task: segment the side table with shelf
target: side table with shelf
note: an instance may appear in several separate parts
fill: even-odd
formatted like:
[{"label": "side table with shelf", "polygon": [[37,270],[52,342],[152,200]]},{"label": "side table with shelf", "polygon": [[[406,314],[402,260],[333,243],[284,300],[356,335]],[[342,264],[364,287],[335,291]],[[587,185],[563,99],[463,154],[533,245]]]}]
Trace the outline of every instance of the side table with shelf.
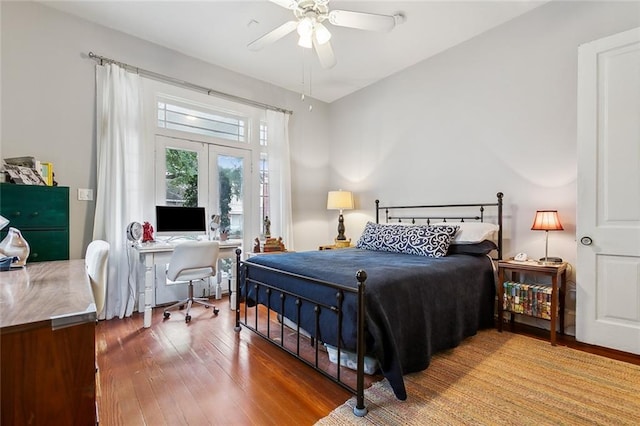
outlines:
[{"label": "side table with shelf", "polygon": [[352,248],[355,246],[351,245],[341,246],[334,244],[330,244],[328,245],[320,245],[318,249],[318,250],[322,251],[323,250],[344,249],[348,248]]},{"label": "side table with shelf", "polygon": [[515,312],[505,308],[504,304],[505,296],[504,285],[505,281],[518,281],[523,284],[530,284],[524,283],[515,276],[526,274],[537,276],[547,276],[551,277],[551,282],[550,287],[551,291],[550,322],[550,344],[556,346],[556,330],[558,323],[558,313],[559,315],[559,330],[560,334],[564,334],[564,319],[567,263],[565,262],[555,264],[549,263],[541,263],[533,261],[500,260],[498,263],[498,273],[499,277],[498,286],[498,329],[502,332],[503,324],[504,311],[511,313],[509,321],[513,324],[515,314],[525,315],[540,318],[523,312]]}]

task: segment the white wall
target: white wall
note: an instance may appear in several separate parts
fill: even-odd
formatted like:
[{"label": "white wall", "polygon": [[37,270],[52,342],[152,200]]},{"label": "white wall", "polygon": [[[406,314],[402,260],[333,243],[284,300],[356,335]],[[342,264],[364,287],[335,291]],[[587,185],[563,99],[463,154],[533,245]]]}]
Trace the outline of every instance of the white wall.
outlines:
[{"label": "white wall", "polygon": [[505,193],[505,231],[506,257],[522,251],[535,258],[544,256],[544,233],[530,230],[536,209],[558,209],[565,231],[549,233],[549,255],[560,256],[574,265],[576,258],[575,225],[576,203],[577,49],[580,44],[640,25],[640,3],[552,2],[330,105],[331,134],[330,185],[352,190],[357,194],[357,211],[345,213],[347,235],[357,237],[368,219],[374,218],[374,201],[377,197],[385,204],[478,202],[493,200],[498,190]]},{"label": "white wall", "polygon": [[1,15],[1,44],[2,127],[0,137],[2,158],[29,155],[54,164],[56,179],[60,185],[70,187],[71,258],[82,258],[92,233],[94,202],[77,201],[77,188],[96,188],[95,117],[95,62],[86,57],[89,51],[163,74],[236,95],[293,110],[290,129],[295,229],[297,250],[313,248],[324,241],[327,226],[324,200],[326,196],[327,136],[328,105],[313,99],[314,111],[308,112],[308,103],[302,103],[298,94],[274,86],[197,60],[181,54],[63,13],[37,3],[1,1],[0,5]]}]

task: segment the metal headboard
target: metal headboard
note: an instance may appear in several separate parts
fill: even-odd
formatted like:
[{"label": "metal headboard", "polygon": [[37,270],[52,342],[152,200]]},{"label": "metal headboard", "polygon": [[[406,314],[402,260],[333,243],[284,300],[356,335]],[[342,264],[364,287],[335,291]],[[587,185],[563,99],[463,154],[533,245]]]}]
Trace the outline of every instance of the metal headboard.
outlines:
[{"label": "metal headboard", "polygon": [[[380,211],[384,209],[385,222],[396,221],[400,222],[407,221],[414,224],[419,220],[424,221],[429,224],[433,221],[458,221],[462,222],[469,221],[484,222],[484,213],[486,207],[497,207],[498,233],[498,239],[497,243],[498,249],[498,259],[502,259],[503,241],[503,192],[496,193],[497,202],[487,203],[453,204],[431,205],[395,206],[380,206],[379,200],[375,200],[376,206],[376,223],[380,223]],[[415,210],[454,209],[458,208],[467,210],[464,215],[459,215],[451,214],[448,210],[445,214],[409,215],[391,214],[397,210],[402,211]],[[468,208],[478,208],[479,215],[468,215]]]}]

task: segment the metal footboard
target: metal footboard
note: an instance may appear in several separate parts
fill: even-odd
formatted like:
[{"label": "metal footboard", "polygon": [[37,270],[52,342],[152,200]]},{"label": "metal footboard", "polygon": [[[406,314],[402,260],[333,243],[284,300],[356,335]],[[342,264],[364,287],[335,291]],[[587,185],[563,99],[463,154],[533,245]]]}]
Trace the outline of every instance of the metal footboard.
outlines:
[{"label": "metal footboard", "polygon": [[[356,274],[357,288],[350,287],[283,271],[261,265],[254,264],[250,266],[282,275],[302,280],[311,284],[330,288],[336,291],[335,304],[327,304],[296,293],[279,288],[277,283],[267,283],[252,278],[241,259],[241,249],[236,249],[236,271],[237,283],[235,332],[239,332],[243,326],[252,331],[296,358],[355,395],[356,399],[355,416],[364,416],[367,412],[364,402],[365,323],[365,308],[364,299],[366,272],[360,269]],[[337,359],[335,375],[321,368],[319,360],[320,344],[311,337],[311,342],[314,348],[313,362],[302,355],[300,346],[302,330],[300,326],[301,319],[300,315],[303,305],[313,306],[315,326],[313,336],[320,336],[320,313],[327,312],[335,315],[337,320]],[[357,338],[356,357],[357,363],[355,387],[345,382],[341,375],[343,305],[347,293],[354,294],[357,299]],[[296,307],[296,317],[288,319],[295,322],[295,349],[285,346],[285,322],[283,317],[277,325],[276,335],[272,337],[272,315],[285,312],[285,303],[289,300],[293,300]],[[258,310],[260,305],[258,302],[260,294],[268,295],[265,307],[267,311],[266,324],[261,326]],[[246,303],[246,292],[250,285],[255,292],[255,306],[249,307]],[[277,300],[272,303],[270,294],[278,294]],[[241,314],[241,301],[245,301],[244,315]],[[250,309],[256,309],[250,319],[249,313]]]}]

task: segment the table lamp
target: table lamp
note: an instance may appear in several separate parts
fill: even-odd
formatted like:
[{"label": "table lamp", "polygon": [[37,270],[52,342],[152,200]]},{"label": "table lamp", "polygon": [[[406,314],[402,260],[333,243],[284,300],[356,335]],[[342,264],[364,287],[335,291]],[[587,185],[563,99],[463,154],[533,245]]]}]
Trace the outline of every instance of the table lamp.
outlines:
[{"label": "table lamp", "polygon": [[327,201],[327,210],[339,210],[340,212],[338,222],[338,235],[335,240],[336,246],[341,247],[350,246],[350,240],[347,240],[344,234],[345,230],[343,214],[343,210],[353,209],[354,207],[353,194],[349,191],[345,191],[339,190],[337,191],[329,191]]},{"label": "table lamp", "polygon": [[548,235],[549,231],[561,231],[563,228],[559,220],[558,214],[557,210],[537,210],[531,230],[542,230],[546,231],[545,256],[539,260],[546,263],[561,263],[562,259],[558,257],[548,257]]}]

